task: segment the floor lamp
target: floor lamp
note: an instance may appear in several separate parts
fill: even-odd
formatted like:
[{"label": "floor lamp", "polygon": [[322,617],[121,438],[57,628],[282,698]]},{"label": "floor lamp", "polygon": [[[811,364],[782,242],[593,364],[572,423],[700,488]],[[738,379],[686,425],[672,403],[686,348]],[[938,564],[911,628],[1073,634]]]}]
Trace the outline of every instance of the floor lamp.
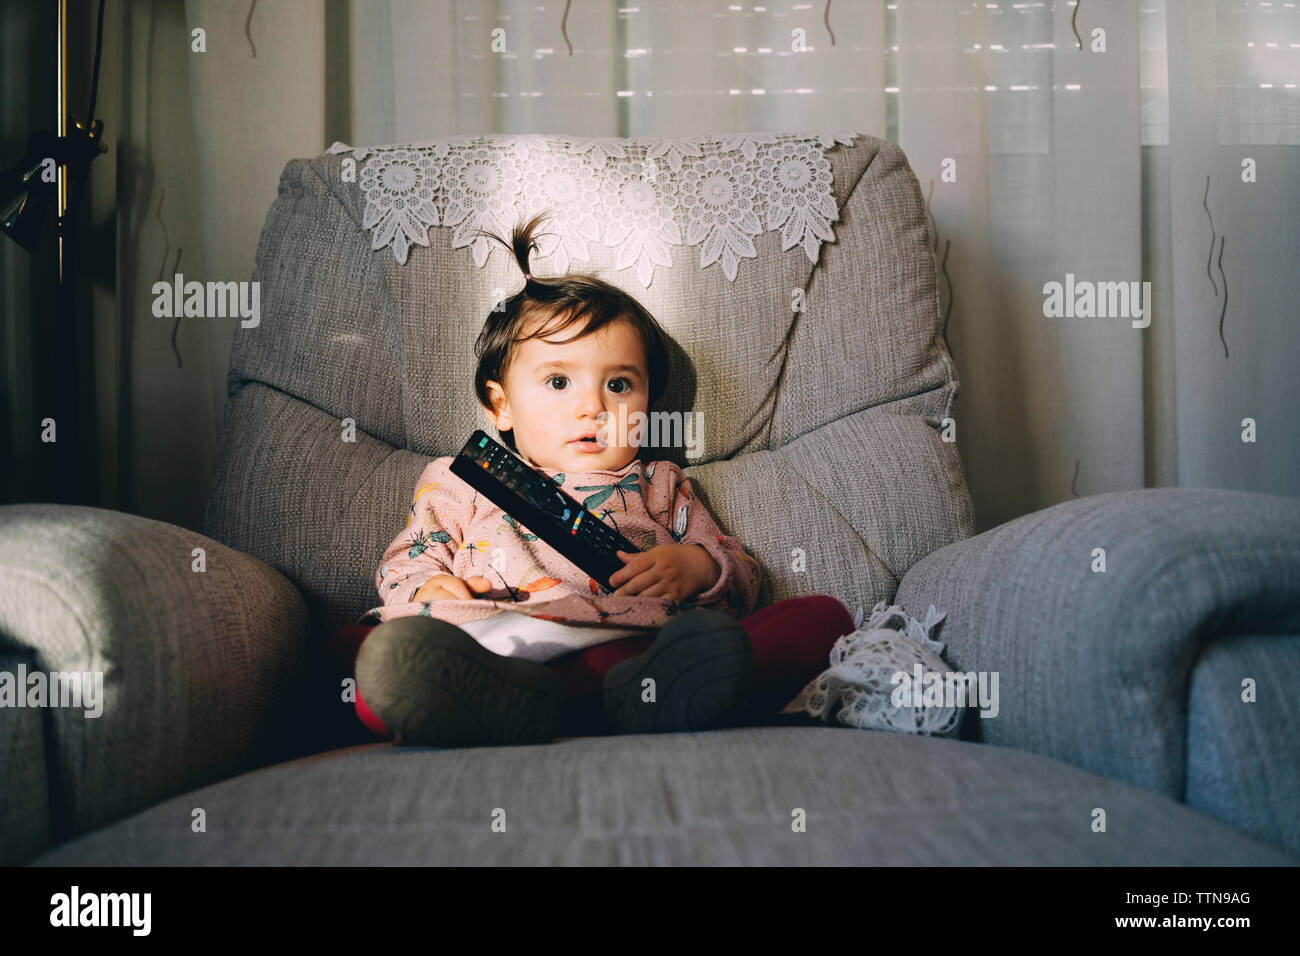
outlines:
[{"label": "floor lamp", "polygon": [[[58,107],[57,132],[41,131],[31,135],[23,160],[0,176],[0,229],[30,252],[36,252],[51,201],[56,204],[57,281],[55,343],[76,342],[75,237],[76,218],[92,160],[107,148],[102,145],[103,122],[94,119],[101,57],[105,0],[99,2],[92,86],[86,125],[70,117],[68,105],[68,55],[67,0],[58,0]],[[83,482],[77,482],[75,473],[78,430],[78,385],[75,371],[55,393],[54,408],[57,501],[73,503]]]}]

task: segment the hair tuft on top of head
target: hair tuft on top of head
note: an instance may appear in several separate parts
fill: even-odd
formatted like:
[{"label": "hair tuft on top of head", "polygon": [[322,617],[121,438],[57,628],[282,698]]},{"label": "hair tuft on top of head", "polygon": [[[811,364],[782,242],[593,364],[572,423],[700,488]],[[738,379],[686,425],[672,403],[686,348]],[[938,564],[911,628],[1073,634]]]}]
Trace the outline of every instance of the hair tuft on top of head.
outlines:
[{"label": "hair tuft on top of head", "polygon": [[497,242],[510,252],[525,278],[525,284],[541,282],[540,278],[532,273],[530,258],[532,251],[538,248],[537,236],[551,234],[539,231],[540,224],[548,217],[544,210],[536,214],[526,221],[517,222],[507,239],[495,232],[479,229],[476,233]]}]

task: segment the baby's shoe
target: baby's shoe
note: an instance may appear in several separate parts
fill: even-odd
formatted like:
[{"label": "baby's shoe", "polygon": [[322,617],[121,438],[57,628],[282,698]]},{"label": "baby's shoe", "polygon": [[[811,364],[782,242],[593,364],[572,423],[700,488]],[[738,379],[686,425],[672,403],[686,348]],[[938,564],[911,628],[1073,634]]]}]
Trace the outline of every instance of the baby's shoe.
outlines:
[{"label": "baby's shoe", "polygon": [[450,623],[433,617],[413,616],[398,618],[376,627],[362,642],[355,664],[357,688],[368,706],[401,743],[449,747],[542,743],[554,740],[564,700],[562,680],[551,668],[531,661],[500,656],[481,646],[470,634]]},{"label": "baby's shoe", "polygon": [[739,709],[751,687],[753,676],[753,650],[747,633],[735,618],[719,611],[697,608],[676,616],[662,627],[646,652],[612,666],[603,678],[603,697],[606,716],[613,731],[622,734],[692,731],[723,726]]}]

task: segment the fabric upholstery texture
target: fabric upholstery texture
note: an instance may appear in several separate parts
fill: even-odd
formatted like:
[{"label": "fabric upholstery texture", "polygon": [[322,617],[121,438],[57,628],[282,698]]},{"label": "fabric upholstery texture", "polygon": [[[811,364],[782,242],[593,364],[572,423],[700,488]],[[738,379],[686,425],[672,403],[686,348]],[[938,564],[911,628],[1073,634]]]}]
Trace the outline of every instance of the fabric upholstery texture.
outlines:
[{"label": "fabric upholstery texture", "polygon": [[[1112,493],[1062,503],[939,550],[911,568],[896,597],[906,607],[934,605],[948,612],[942,635],[954,671],[1000,671],[1001,711],[996,719],[966,718],[976,740],[1048,755],[1180,800],[1195,798],[1225,821],[1281,842],[1300,856],[1294,819],[1300,796],[1294,729],[1297,718],[1294,694],[1280,688],[1300,676],[1293,636],[1300,633],[1300,499],[1225,490],[1175,488]],[[1254,642],[1221,644],[1239,635],[1269,635],[1270,656],[1261,657]],[[1257,703],[1242,701],[1242,680],[1251,676],[1261,684]],[[1106,573],[1092,571],[1095,548],[1105,548]]]},{"label": "fabric upholstery texture", "polygon": [[[773,727],[662,735],[581,738],[532,747],[439,749],[367,745],[265,769],[171,801],[37,858],[40,865],[115,863],[130,864],[473,865],[641,864],[888,865],[1288,865],[1289,857],[1169,800],[1032,754],[965,742],[833,728]],[[190,833],[189,812],[197,804],[207,809],[208,832]],[[1106,810],[1106,832],[1093,832],[1094,808]],[[505,832],[493,832],[493,813],[504,810]]]},{"label": "fabric upholstery texture", "polygon": [[[47,757],[42,710],[23,708],[4,713],[0,744],[0,865],[12,865],[28,859],[50,844],[53,839]],[[19,667],[24,665],[29,672],[36,669],[35,654],[15,654],[13,648],[5,647],[0,653],[0,672],[19,673]],[[8,644],[0,631],[0,645]]]},{"label": "fabric upholstery texture", "polygon": [[[1288,634],[1238,634],[1216,638],[1203,649],[1188,691],[1186,804],[1270,843],[1282,845],[1300,858],[1300,809],[1296,806],[1300,788],[1300,710],[1296,706],[1295,688],[1300,669],[1300,632]],[[1253,680],[1254,703],[1243,702],[1243,679]]]},{"label": "fabric upholstery texture", "polygon": [[[259,766],[290,751],[284,736],[298,699],[307,639],[307,618],[302,599],[283,577],[261,562],[186,529],[124,513],[85,507],[32,504],[0,506],[0,660],[11,673],[21,660],[30,671],[103,672],[102,714],[89,718],[84,708],[50,707],[39,710],[4,708],[0,738],[0,860],[19,861],[42,831],[57,841],[103,824],[158,799]],[[194,548],[204,548],[206,570],[193,570]],[[34,814],[42,803],[49,807],[46,820]]]}]

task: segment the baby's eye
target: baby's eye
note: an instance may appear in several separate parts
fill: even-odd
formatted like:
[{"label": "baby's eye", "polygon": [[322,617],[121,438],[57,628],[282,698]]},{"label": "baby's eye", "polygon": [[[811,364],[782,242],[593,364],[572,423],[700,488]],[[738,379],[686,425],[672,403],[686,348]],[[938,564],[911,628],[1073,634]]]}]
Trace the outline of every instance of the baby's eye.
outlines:
[{"label": "baby's eye", "polygon": [[567,381],[567,377],[562,375],[557,374],[549,377],[546,381],[549,386],[551,382],[557,379]]},{"label": "baby's eye", "polygon": [[[618,378],[610,381],[611,390],[617,393],[622,393],[631,390],[632,385],[629,379],[625,378]],[[623,387],[617,389],[613,389],[612,386],[616,383],[623,383]]]}]

